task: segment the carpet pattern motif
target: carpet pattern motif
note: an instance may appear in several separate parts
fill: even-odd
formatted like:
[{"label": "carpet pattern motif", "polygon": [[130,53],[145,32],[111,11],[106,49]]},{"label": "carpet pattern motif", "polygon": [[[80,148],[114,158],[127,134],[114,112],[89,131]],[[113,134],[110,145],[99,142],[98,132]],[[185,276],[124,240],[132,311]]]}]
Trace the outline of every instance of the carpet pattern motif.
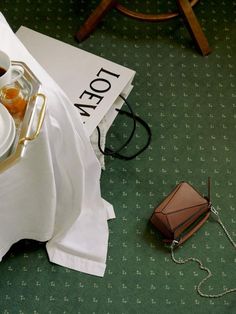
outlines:
[{"label": "carpet pattern motif", "polygon": [[[155,207],[172,189],[180,181],[188,181],[203,194],[207,194],[207,176],[212,178],[212,202],[219,212],[232,237],[236,242],[236,168],[235,164],[236,98],[235,61],[236,45],[236,1],[200,1],[194,10],[213,49],[213,53],[204,58],[196,51],[190,36],[180,18],[162,23],[143,23],[126,18],[114,10],[108,13],[95,32],[84,43],[76,43],[73,35],[99,1],[54,0],[1,0],[0,9],[14,31],[23,25],[133,69],[137,72],[134,81],[134,88],[129,97],[134,111],[148,123],[152,131],[152,143],[145,152],[131,161],[122,161],[106,156],[106,169],[101,176],[102,196],[114,205],[117,218],[109,222],[110,234],[106,274],[102,279],[77,272],[49,263],[43,244],[26,240],[16,244],[0,263],[1,278],[0,285],[0,313],[9,314],[60,314],[114,314],[199,313],[236,313],[235,293],[219,299],[204,299],[197,294],[195,287],[206,275],[194,263],[178,266],[172,262],[169,249],[162,244],[160,236],[148,222]],[[236,285],[236,260],[235,251],[220,227],[212,217],[192,238],[176,251],[177,257],[185,258],[191,256],[201,259],[205,265],[211,269],[213,276],[204,285],[205,292],[213,294]],[[107,144],[117,148],[128,137],[132,126],[126,118],[118,116],[108,134]],[[120,1],[131,8],[137,8],[145,12],[158,12],[175,9],[175,1],[147,1]],[[138,126],[133,142],[124,150],[127,154],[135,152],[145,143],[145,131]]]}]

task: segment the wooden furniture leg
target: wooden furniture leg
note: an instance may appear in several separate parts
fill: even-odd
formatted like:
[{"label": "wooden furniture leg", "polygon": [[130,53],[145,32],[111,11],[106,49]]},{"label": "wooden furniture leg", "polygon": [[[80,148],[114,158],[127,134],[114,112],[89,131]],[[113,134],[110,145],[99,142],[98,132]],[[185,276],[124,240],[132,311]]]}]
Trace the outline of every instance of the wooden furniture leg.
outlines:
[{"label": "wooden furniture leg", "polygon": [[85,22],[77,33],[76,37],[78,41],[82,41],[87,38],[104,16],[110,9],[114,8],[123,14],[127,16],[141,21],[160,22],[168,20],[176,17],[182,14],[186,22],[187,26],[194,41],[197,47],[204,56],[209,54],[211,51],[207,39],[202,30],[197,18],[194,13],[192,7],[200,0],[176,0],[178,7],[179,11],[175,12],[171,12],[159,14],[145,14],[133,11],[119,4],[119,1],[113,0],[101,0],[99,4],[95,10],[91,14]]},{"label": "wooden furniture leg", "polygon": [[191,35],[197,47],[204,56],[208,55],[211,51],[211,48],[210,48],[206,37],[202,30],[202,29],[197,19],[189,2],[189,0],[177,0],[177,2],[179,9],[183,16],[188,28]]},{"label": "wooden furniture leg", "polygon": [[82,26],[78,32],[77,31],[76,38],[79,40],[77,41],[82,41],[88,37],[92,31],[96,28],[97,24],[101,21],[103,17],[109,10],[115,6],[116,2],[115,0],[102,0],[96,8],[91,14]]}]

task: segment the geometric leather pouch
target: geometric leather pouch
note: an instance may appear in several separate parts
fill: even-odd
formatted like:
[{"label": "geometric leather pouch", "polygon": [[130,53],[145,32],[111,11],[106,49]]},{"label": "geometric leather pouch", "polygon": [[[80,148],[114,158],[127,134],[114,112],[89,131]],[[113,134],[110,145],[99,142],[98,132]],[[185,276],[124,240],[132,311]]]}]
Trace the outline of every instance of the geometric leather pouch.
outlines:
[{"label": "geometric leather pouch", "polygon": [[201,227],[208,218],[211,213],[216,217],[217,221],[221,226],[232,245],[236,250],[236,244],[233,240],[220,218],[218,211],[214,208],[210,202],[210,180],[208,177],[208,197],[204,197],[188,183],[184,182],[179,183],[173,190],[155,209],[150,219],[151,222],[164,237],[164,241],[170,243],[171,255],[172,260],[177,264],[184,264],[188,262],[195,262],[199,265],[200,269],[207,272],[207,276],[198,284],[196,289],[200,296],[211,298],[218,298],[232,292],[236,292],[236,288],[227,289],[221,293],[215,294],[209,294],[202,292],[202,285],[212,276],[212,272],[198,259],[194,257],[189,257],[186,259],[176,259],[174,252],[174,248],[183,243]]},{"label": "geometric leather pouch", "polygon": [[186,241],[187,239],[199,229],[208,218],[210,214],[211,205],[208,197],[204,197],[194,188],[190,184],[186,182],[180,182],[174,189],[155,209],[150,219],[151,223],[159,230],[164,237],[164,241],[172,243],[175,239],[179,245]]}]

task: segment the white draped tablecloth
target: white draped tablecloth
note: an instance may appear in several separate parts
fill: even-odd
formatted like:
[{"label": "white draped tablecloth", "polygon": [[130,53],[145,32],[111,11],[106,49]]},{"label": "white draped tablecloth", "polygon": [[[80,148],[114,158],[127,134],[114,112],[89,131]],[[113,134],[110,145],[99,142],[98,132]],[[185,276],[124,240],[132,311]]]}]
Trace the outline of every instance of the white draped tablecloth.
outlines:
[{"label": "white draped tablecloth", "polygon": [[27,143],[25,152],[19,162],[0,174],[0,260],[14,243],[22,239],[31,239],[39,241],[47,241],[46,248],[51,262],[79,271],[103,277],[105,271],[109,231],[108,230],[107,220],[115,217],[112,205],[103,199],[100,192],[100,182],[101,168],[84,129],[79,115],[76,109],[64,93],[41,66],[34,59],[15,35],[2,14],[0,12],[0,49],[6,52],[12,60],[25,62],[42,84],[41,90],[47,97],[47,112],[41,132],[37,139]]}]

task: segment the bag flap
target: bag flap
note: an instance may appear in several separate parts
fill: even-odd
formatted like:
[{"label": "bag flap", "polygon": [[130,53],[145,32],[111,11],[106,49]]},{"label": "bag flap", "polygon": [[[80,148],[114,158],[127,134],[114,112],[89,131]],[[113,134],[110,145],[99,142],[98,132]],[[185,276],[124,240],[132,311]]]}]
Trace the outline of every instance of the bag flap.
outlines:
[{"label": "bag flap", "polygon": [[162,212],[164,215],[168,215],[179,211],[184,211],[189,208],[199,206],[201,206],[205,204],[208,204],[208,201],[195,190],[192,186],[185,182],[181,182],[183,183],[180,183],[160,206],[158,206],[158,212]]},{"label": "bag flap", "polygon": [[186,182],[182,182],[175,187],[175,188],[155,210],[154,214],[156,217],[155,221],[157,225],[157,221],[161,222],[163,227],[165,227],[169,232],[174,233],[176,229],[186,224],[191,223],[201,215],[208,210],[209,204],[208,200],[199,194],[191,185]]}]

